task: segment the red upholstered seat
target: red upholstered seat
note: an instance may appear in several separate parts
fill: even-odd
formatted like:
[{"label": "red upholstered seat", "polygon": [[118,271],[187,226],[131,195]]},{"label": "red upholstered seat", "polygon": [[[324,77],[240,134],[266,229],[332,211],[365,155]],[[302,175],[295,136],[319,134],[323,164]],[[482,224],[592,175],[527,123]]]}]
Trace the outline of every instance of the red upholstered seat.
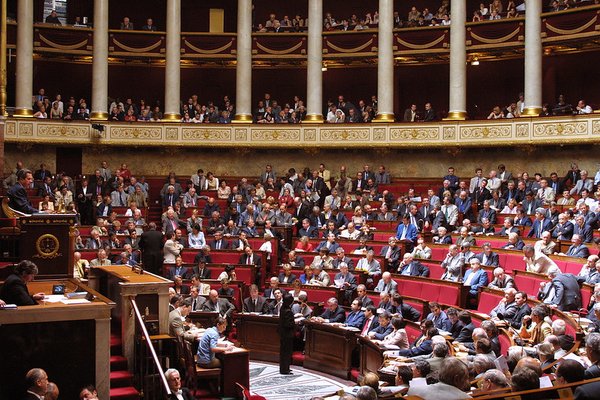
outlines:
[{"label": "red upholstered seat", "polygon": [[501,355],[506,355],[509,348],[511,344],[510,341],[510,339],[506,336],[502,334],[501,334],[497,337],[499,337],[499,341],[500,345]]},{"label": "red upholstered seat", "polygon": [[433,260],[442,261],[445,259],[447,252],[448,254],[448,249],[446,248],[432,248],[432,254],[431,259]]},{"label": "red upholstered seat", "polygon": [[411,281],[405,281],[403,290],[402,294],[413,297],[421,297],[421,282]]},{"label": "red upholstered seat", "polygon": [[533,290],[534,282],[534,281],[522,275],[515,275],[514,279],[517,287],[520,291],[523,291],[529,295],[532,295],[537,294],[537,290],[533,294],[534,288]]},{"label": "red upholstered seat", "polygon": [[496,307],[496,306],[502,298],[502,296],[493,293],[482,291],[479,297],[479,302],[477,310],[479,312],[484,313],[489,315],[492,309]]},{"label": "red upholstered seat", "polygon": [[459,291],[458,287],[446,286],[440,286],[440,293],[438,298],[438,302],[442,304],[453,305],[458,305],[460,301]]},{"label": "red upholstered seat", "polygon": [[441,279],[441,277],[445,271],[440,265],[439,263],[428,262],[426,261],[421,261],[422,265],[423,265],[430,269],[430,273],[429,277],[435,279]]},{"label": "red upholstered seat", "polygon": [[441,288],[439,285],[432,283],[426,283],[424,282],[421,287],[421,293],[419,297],[427,301],[436,301],[439,299]]}]

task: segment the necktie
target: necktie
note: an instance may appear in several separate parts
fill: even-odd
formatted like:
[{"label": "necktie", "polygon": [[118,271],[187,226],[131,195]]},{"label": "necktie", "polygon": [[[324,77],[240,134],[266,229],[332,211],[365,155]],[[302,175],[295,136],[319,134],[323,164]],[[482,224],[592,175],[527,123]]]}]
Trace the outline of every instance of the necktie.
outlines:
[{"label": "necktie", "polygon": [[252,263],[252,259],[249,255],[247,258],[247,265],[251,265]]},{"label": "necktie", "polygon": [[362,331],[361,330],[361,335],[364,336],[368,333],[370,325],[372,321],[372,319],[369,319],[365,324]]},{"label": "necktie", "polygon": [[408,229],[408,226],[403,226],[402,236],[401,234],[400,240],[404,240],[406,237],[406,233]]},{"label": "necktie", "polygon": [[121,192],[119,196],[120,200],[120,206],[124,206],[125,204],[124,202],[122,193]]},{"label": "necktie", "polygon": [[256,311],[257,307],[257,299],[254,299],[253,302],[253,311]]},{"label": "necktie", "polygon": [[216,245],[216,249],[219,250],[220,250],[221,246],[221,241],[219,240]]},{"label": "necktie", "polygon": [[195,312],[196,308],[196,299],[194,299],[193,302],[192,306],[192,310],[194,310]]},{"label": "necktie", "polygon": [[172,205],[173,203],[172,201],[173,197],[170,193],[169,198],[169,205]]}]

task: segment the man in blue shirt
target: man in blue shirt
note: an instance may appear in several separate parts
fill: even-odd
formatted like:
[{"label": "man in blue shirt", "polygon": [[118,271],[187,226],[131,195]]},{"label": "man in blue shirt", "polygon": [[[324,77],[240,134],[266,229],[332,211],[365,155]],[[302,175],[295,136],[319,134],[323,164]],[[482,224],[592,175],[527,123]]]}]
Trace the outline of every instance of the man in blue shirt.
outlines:
[{"label": "man in blue shirt", "polygon": [[225,330],[227,326],[227,320],[223,317],[218,317],[216,321],[216,325],[207,329],[204,334],[200,339],[197,353],[198,359],[197,364],[203,368],[218,368],[221,366],[221,362],[215,357],[215,353],[224,352],[229,350],[233,347],[229,345],[225,346],[219,344],[218,341],[220,336]]}]

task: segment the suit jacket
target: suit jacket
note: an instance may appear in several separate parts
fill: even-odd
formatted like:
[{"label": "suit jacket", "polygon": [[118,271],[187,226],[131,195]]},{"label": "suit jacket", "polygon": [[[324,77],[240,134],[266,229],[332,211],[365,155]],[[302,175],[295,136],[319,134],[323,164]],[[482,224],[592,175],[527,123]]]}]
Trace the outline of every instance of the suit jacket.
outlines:
[{"label": "suit jacket", "polygon": [[23,213],[30,214],[34,214],[40,212],[34,208],[33,208],[28,198],[27,192],[25,188],[18,182],[14,185],[8,190],[9,202],[9,206],[13,209]]},{"label": "suit jacket", "polygon": [[482,269],[478,269],[477,271],[473,271],[472,269],[468,269],[465,274],[463,282],[466,282],[469,277],[473,274],[475,275],[471,280],[471,285],[469,290],[470,294],[475,295],[477,294],[480,288],[487,286],[488,282],[488,277],[486,271]]},{"label": "suit jacket", "polygon": [[382,278],[378,283],[375,289],[376,292],[387,292],[391,295],[395,293],[397,293],[397,282],[393,280],[390,281],[389,284],[385,284],[385,283]]},{"label": "suit jacket", "polygon": [[554,297],[550,299],[544,297],[544,294],[547,295],[553,291],[549,290],[541,294],[543,297],[539,299],[546,303],[558,306],[558,310],[565,311],[578,310],[582,307],[582,303],[580,285],[584,281],[584,277],[578,277],[572,274],[566,273],[557,275],[550,283],[554,289]]},{"label": "suit jacket", "polygon": [[263,314],[267,313],[269,308],[266,299],[262,296],[258,296],[255,307],[254,303],[251,297],[244,299],[243,304],[243,312],[257,312]]},{"label": "suit jacket", "polygon": [[477,204],[478,209],[481,209],[483,206],[483,202],[486,200],[490,200],[492,197],[491,192],[486,188],[480,189],[482,188],[477,188],[471,195],[472,200]]},{"label": "suit jacket", "polygon": [[583,227],[581,227],[575,223],[573,233],[576,234],[580,235],[584,243],[591,243],[593,238],[593,232],[592,228],[588,225],[584,224]]},{"label": "suit jacket", "polygon": [[522,320],[525,315],[530,315],[531,313],[531,309],[526,303],[519,308],[518,307],[515,313],[515,315],[511,318],[506,320],[508,321],[513,328],[517,329],[521,329],[520,328],[522,324]]},{"label": "suit jacket", "polygon": [[416,242],[417,236],[418,234],[417,229],[414,225],[410,224],[406,226],[402,223],[398,225],[396,235],[396,236],[399,240],[406,229],[405,239],[414,242]]},{"label": "suit jacket", "polygon": [[421,314],[420,312],[413,307],[408,304],[404,303],[400,306],[395,308],[394,313],[395,314],[400,314],[404,319],[415,322],[420,320]]},{"label": "suit jacket", "polygon": [[453,386],[440,382],[438,383],[421,387],[413,387],[409,388],[408,395],[411,396],[417,396],[424,399],[451,399],[455,400],[472,398],[468,394]]},{"label": "suit jacket", "polygon": [[[329,253],[335,253],[335,252],[340,246],[337,242],[333,242],[335,243],[330,244],[329,251]],[[319,252],[321,248],[326,248],[327,246],[327,240],[320,242],[315,251]]]},{"label": "suit jacket", "polygon": [[[251,256],[252,258],[251,264],[257,266],[257,267],[261,267],[262,263],[262,257],[258,255],[253,253]],[[244,253],[240,258],[239,263],[239,264],[243,264],[247,265],[248,263],[248,255]]]},{"label": "suit jacket", "polygon": [[333,312],[327,308],[321,315],[320,317],[324,319],[329,320],[329,322],[335,322],[344,323],[346,319],[345,310],[344,312],[343,308],[338,306]]},{"label": "suit jacket", "polygon": [[0,299],[4,300],[8,304],[16,304],[17,306],[36,305],[37,303],[30,294],[24,281],[16,274],[12,274],[8,276],[0,290]]},{"label": "suit jacket", "polygon": [[[110,215],[112,212],[112,206],[111,204],[107,204],[103,202],[99,204],[96,209],[96,215],[100,217],[106,214],[106,216],[110,216]],[[104,212],[106,208],[106,213],[104,213]]]},{"label": "suit jacket", "polygon": [[175,336],[173,337],[181,336],[186,340],[190,342],[194,342],[195,336],[190,332],[184,330],[184,324],[183,326],[184,319],[177,308],[169,313],[169,332],[170,336]]},{"label": "suit jacket", "polygon": [[180,255],[182,248],[178,243],[173,240],[167,240],[164,245],[163,251],[164,253],[164,263],[170,263],[174,264],[175,262],[176,257]]},{"label": "suit jacket", "polygon": [[345,324],[348,326],[357,328],[362,330],[363,327],[365,322],[365,316],[363,312],[359,310],[360,311],[354,312],[350,312],[347,317],[346,320]]},{"label": "suit jacket", "polygon": [[567,221],[563,224],[557,224],[552,232],[552,237],[557,239],[560,240],[570,241],[572,237],[574,229],[574,224],[569,221]]},{"label": "suit jacket", "polygon": [[433,313],[427,314],[429,315],[425,318],[434,322],[434,326],[439,329],[447,331],[449,331],[449,330],[451,326],[451,322],[444,311],[441,311],[439,316],[436,318]]},{"label": "suit jacket", "polygon": [[362,301],[362,308],[365,308],[369,306],[370,305],[374,305],[373,300],[369,297],[368,296],[364,296],[362,299],[358,297],[356,298]]},{"label": "suit jacket", "polygon": [[[222,250],[226,250],[231,249],[231,242],[227,241],[229,240],[221,239],[220,249]],[[216,240],[213,239],[208,242],[208,244],[212,251],[217,249],[217,244]]]},{"label": "suit jacket", "polygon": [[[391,248],[391,254],[390,252],[389,262],[386,258],[386,261],[389,265],[390,269],[395,270],[397,270],[401,255],[401,247],[399,246],[395,246]],[[380,255],[381,256],[385,257],[390,247],[391,246],[387,245],[382,248]]]},{"label": "suit jacket", "polygon": [[343,279],[345,283],[349,283],[350,285],[348,288],[344,287],[344,289],[349,291],[352,292],[356,289],[357,285],[356,277],[352,274],[348,272],[345,277],[342,277],[342,273],[340,272],[334,276],[334,281]]},{"label": "suit jacket", "polygon": [[420,355],[432,354],[433,348],[433,344],[431,339],[427,339],[417,346],[413,346],[408,349],[398,351],[400,356],[409,357],[414,357]]},{"label": "suit jacket", "polygon": [[[297,279],[296,275],[292,273],[288,278],[287,282],[285,283],[290,284],[293,282]],[[282,271],[278,276],[279,282],[282,283],[285,278],[285,275]]]},{"label": "suit jacket", "polygon": [[388,335],[392,333],[393,329],[392,323],[388,323],[385,327],[381,325],[380,325],[376,328],[371,330],[370,332],[374,332],[375,334],[374,338],[378,340],[382,340]]},{"label": "suit jacket", "polygon": [[544,217],[543,221],[536,219],[535,220],[532,225],[527,237],[535,237],[539,238],[541,237],[541,233],[545,231],[550,231],[552,228],[552,223],[550,219]]},{"label": "suit jacket", "polygon": [[206,301],[203,305],[202,311],[211,312],[219,312],[220,315],[226,317],[230,317],[235,309],[235,306],[226,299],[219,298],[216,304],[209,300]]},{"label": "suit jacket", "polygon": [[481,224],[483,218],[487,218],[490,222],[491,224],[495,224],[496,222],[496,211],[490,208],[489,210],[485,210],[485,209],[480,210],[478,215],[477,222]]},{"label": "suit jacket", "polygon": [[528,199],[523,200],[522,205],[523,210],[524,210],[527,215],[532,215],[534,214],[536,209],[543,206],[543,205],[539,199],[534,198],[530,201],[526,200]]},{"label": "suit jacket", "polygon": [[179,197],[176,192],[172,194],[166,193],[163,198],[162,205],[163,208],[174,207],[178,200],[179,200]]},{"label": "suit jacket", "polygon": [[303,228],[299,229],[298,234],[299,237],[306,236],[307,236],[310,238],[317,238],[318,236],[318,229],[313,226],[308,226],[310,227],[306,230]]},{"label": "suit jacket", "polygon": [[167,218],[163,221],[162,227],[162,231],[166,234],[170,234],[175,232],[175,230],[179,228],[179,218],[175,217],[171,220]]},{"label": "suit jacket", "polygon": [[177,274],[177,266],[173,266],[169,268],[168,279],[173,280],[176,275],[180,276],[181,277],[185,280],[190,279],[192,272],[191,268],[190,268],[183,266],[182,265],[181,270],[179,274]]},{"label": "suit jacket", "polygon": [[593,400],[597,399],[598,394],[600,391],[600,382],[593,382],[584,384],[577,387],[574,393],[575,400]]},{"label": "suit jacket", "polygon": [[417,260],[413,260],[411,263],[399,268],[398,272],[400,275],[404,275],[406,271],[410,269],[410,276],[418,276],[427,277],[430,275],[430,271],[428,267],[424,266]]},{"label": "suit jacket", "polygon": [[566,253],[567,256],[582,258],[587,258],[590,254],[589,250],[587,246],[583,244],[578,245],[572,244],[574,245],[571,245]]},{"label": "suit jacket", "polygon": [[484,258],[485,254],[483,252],[475,255],[475,257],[480,260],[481,264],[487,266],[499,267],[499,255],[496,253],[492,251],[489,256],[488,255],[485,264],[484,262]]},{"label": "suit jacket", "polygon": [[474,324],[470,323],[462,328],[460,332],[458,337],[456,339],[457,342],[462,343],[468,343],[473,342],[472,335],[475,328]]}]

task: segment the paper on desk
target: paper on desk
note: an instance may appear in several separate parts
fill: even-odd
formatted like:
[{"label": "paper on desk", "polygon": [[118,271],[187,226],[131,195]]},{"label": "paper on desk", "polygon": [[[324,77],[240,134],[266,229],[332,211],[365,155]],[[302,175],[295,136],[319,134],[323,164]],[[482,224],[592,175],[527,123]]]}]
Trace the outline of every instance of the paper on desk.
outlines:
[{"label": "paper on desk", "polygon": [[344,327],[346,330],[354,332],[360,332],[361,330],[355,327],[349,326]]},{"label": "paper on desk", "polygon": [[551,381],[549,376],[543,376],[539,378],[540,384],[540,389],[545,388],[551,387],[553,386],[552,381]]},{"label": "paper on desk", "polygon": [[344,284],[345,280],[343,279],[335,279],[334,282],[336,287],[340,288],[344,286]]},{"label": "paper on desk", "polygon": [[90,301],[86,299],[61,299],[60,302],[67,305],[80,304],[85,304],[90,303]]},{"label": "paper on desk", "polygon": [[49,303],[56,303],[60,302],[65,299],[64,295],[60,294],[61,295],[46,295],[43,300],[44,302]]},{"label": "paper on desk", "polygon": [[399,350],[400,348],[399,346],[391,344],[386,344],[388,345],[384,345],[384,348],[388,350]]}]

